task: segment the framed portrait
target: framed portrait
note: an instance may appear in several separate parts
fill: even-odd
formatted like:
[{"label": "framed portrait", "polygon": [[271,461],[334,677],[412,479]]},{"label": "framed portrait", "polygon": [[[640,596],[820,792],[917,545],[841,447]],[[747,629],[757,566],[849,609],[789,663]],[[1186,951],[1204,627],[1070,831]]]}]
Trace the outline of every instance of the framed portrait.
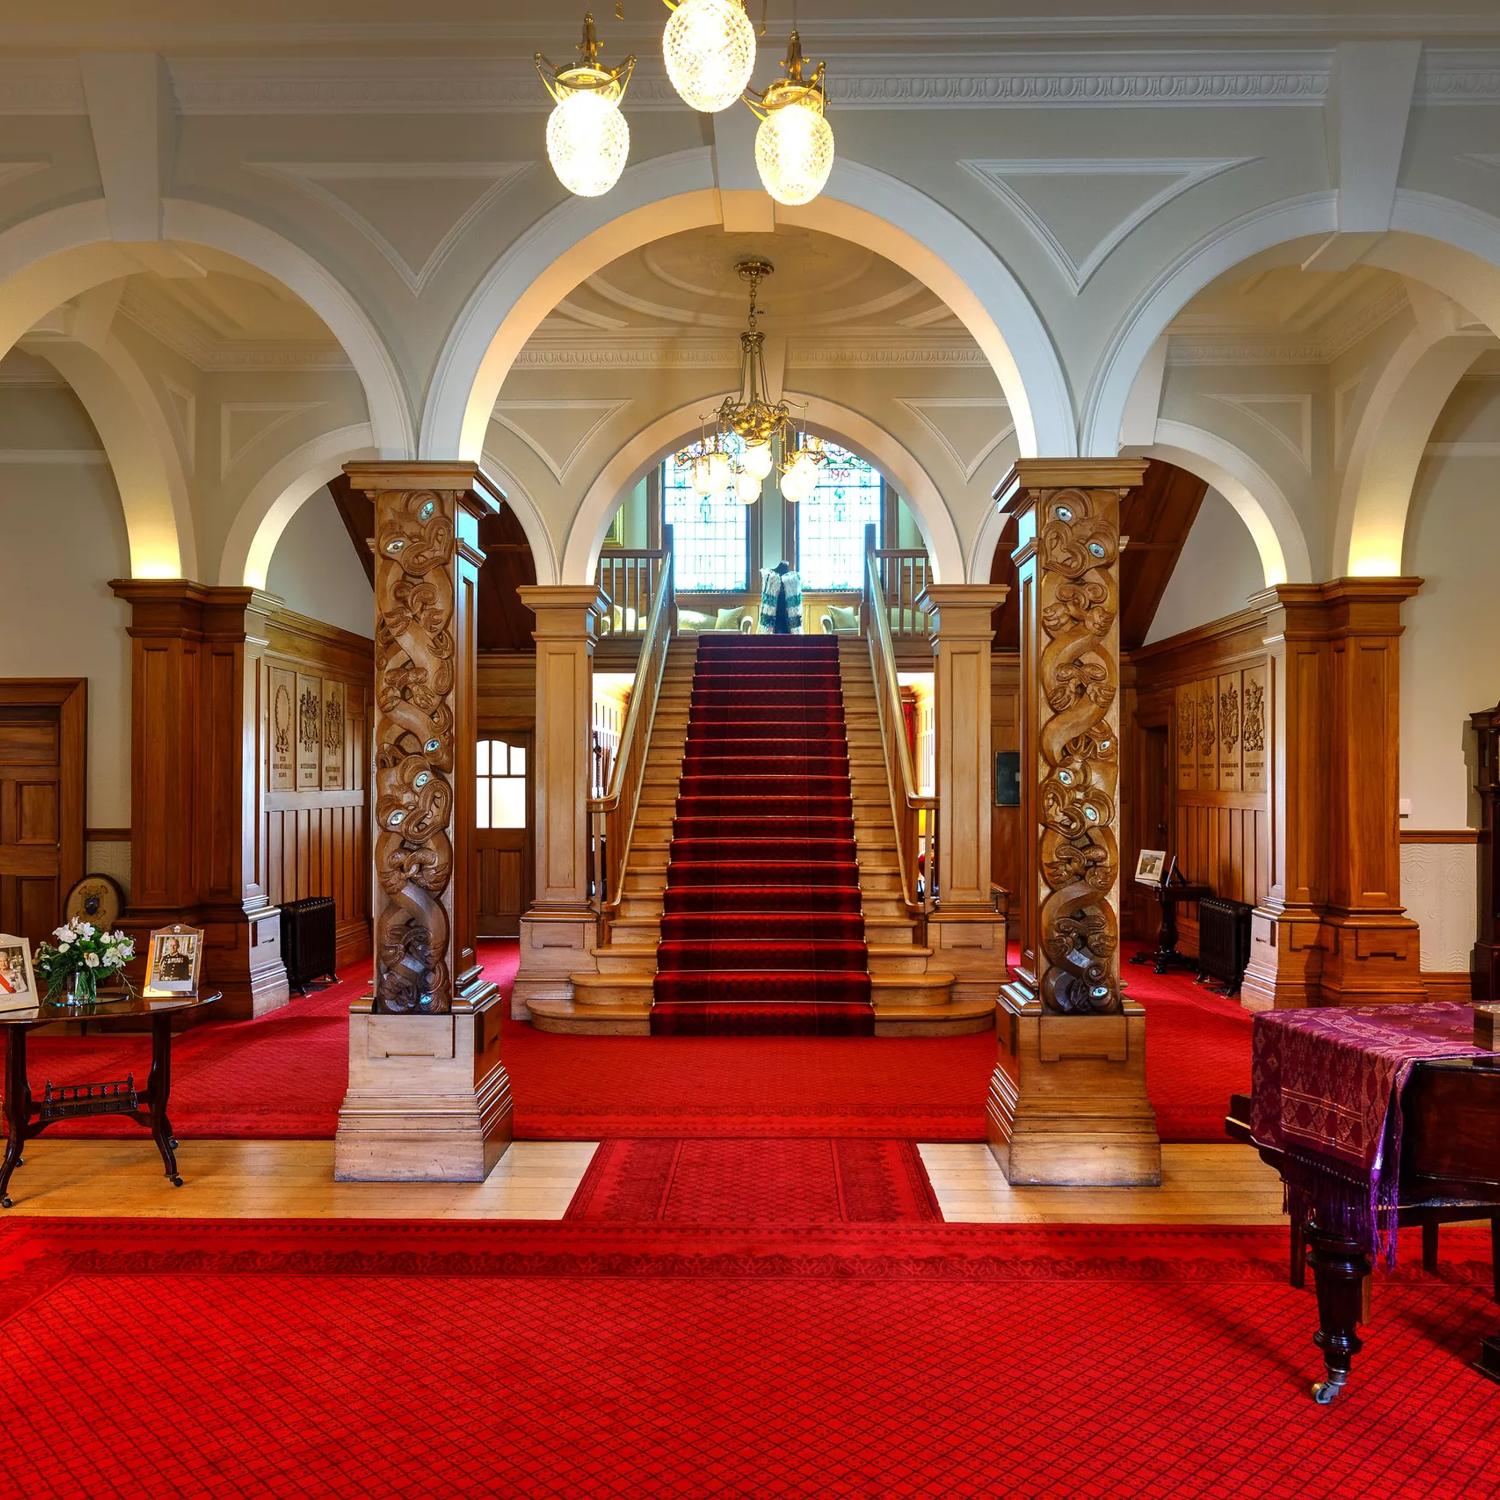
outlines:
[{"label": "framed portrait", "polygon": [[0,934],[0,1012],[32,1010],[41,1002],[36,985],[29,942],[23,937]]},{"label": "framed portrait", "polygon": [[1166,851],[1150,850],[1140,850],[1135,875],[1136,882],[1152,885],[1160,885],[1163,879],[1166,863]]},{"label": "framed portrait", "polygon": [[994,805],[998,807],[1020,807],[1020,751],[1006,750],[995,752],[994,777]]},{"label": "framed portrait", "polygon": [[191,995],[197,992],[202,958],[203,934],[201,930],[175,925],[167,928],[155,930],[150,934],[145,981],[145,995],[150,996]]}]

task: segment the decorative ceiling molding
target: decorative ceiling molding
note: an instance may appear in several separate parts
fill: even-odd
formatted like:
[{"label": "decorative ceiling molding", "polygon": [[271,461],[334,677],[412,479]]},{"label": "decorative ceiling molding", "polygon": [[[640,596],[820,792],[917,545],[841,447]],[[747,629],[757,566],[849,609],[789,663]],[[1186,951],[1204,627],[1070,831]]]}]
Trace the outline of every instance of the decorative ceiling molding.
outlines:
[{"label": "decorative ceiling molding", "polygon": [[[234,467],[250,450],[264,439],[302,415],[325,406],[326,402],[234,401],[221,403],[219,410],[220,435],[219,476],[222,481]],[[237,422],[242,431],[236,433]],[[249,427],[248,434],[242,430]]]},{"label": "decorative ceiling molding", "polygon": [[[560,334],[535,334],[516,357],[515,369],[538,371],[582,369],[738,369],[739,353],[728,338],[693,339],[674,334],[654,336],[639,333],[625,336]],[[967,335],[872,336],[866,339],[845,335],[835,343],[817,339],[788,341],[787,365],[798,368],[895,367],[990,368],[985,356]]]},{"label": "decorative ceiling molding", "polygon": [[835,341],[789,341],[787,364],[799,368],[891,367],[991,368],[989,360],[967,334],[959,336],[914,336],[909,338],[873,337],[867,341],[845,336]]},{"label": "decorative ceiling molding", "polygon": [[[1307,393],[1272,393],[1232,394],[1212,393],[1207,398],[1243,415],[1269,434],[1307,473],[1312,472],[1313,397]],[[1279,422],[1273,414],[1278,411],[1284,412],[1288,420]]]},{"label": "decorative ceiling molding", "polygon": [[1481,459],[1492,461],[1500,458],[1500,442],[1475,440],[1463,440],[1447,442],[1434,442],[1427,444],[1424,450],[1425,456],[1464,459]]},{"label": "decorative ceiling molding", "polygon": [[[632,404],[630,400],[538,399],[503,399],[497,402],[491,420],[513,434],[531,450],[560,484],[582,451],[597,432],[617,414]],[[545,417],[549,414],[558,419],[555,431],[548,431]],[[598,413],[594,421],[585,427],[582,423],[589,413]],[[531,414],[532,422],[524,425],[517,417]],[[565,454],[561,450],[571,442]]]},{"label": "decorative ceiling molding", "polygon": [[[995,450],[1016,431],[1014,423],[1008,420],[1009,406],[1003,399],[992,397],[921,397],[917,398],[898,398],[898,404],[910,411],[940,443],[969,482]],[[960,420],[957,427],[943,421],[941,413],[980,413],[979,417],[966,425]],[[1006,413],[1005,419],[993,414]]]},{"label": "decorative ceiling molding", "polygon": [[193,392],[165,375],[160,375],[159,381],[166,398],[165,406],[187,473],[194,474],[196,467],[196,397]]},{"label": "decorative ceiling molding", "polygon": [[1356,374],[1334,387],[1332,405],[1332,437],[1335,463],[1341,465],[1344,461],[1347,441],[1352,434],[1353,428],[1350,418],[1354,401],[1364,383],[1366,371],[1362,369]]},{"label": "decorative ceiling molding", "polygon": [[[384,257],[413,296],[419,296],[450,255],[466,229],[532,165],[525,162],[427,162],[393,161],[356,162],[246,161],[249,169],[288,182],[331,209],[357,230]],[[469,183],[466,206],[448,205],[453,212],[448,228],[438,237],[427,236],[420,248],[415,244],[404,251],[393,242],[390,231],[381,229],[339,184],[394,184],[377,193],[375,202],[388,207],[405,231],[434,223],[432,208],[414,211],[400,200],[401,184],[419,184],[428,189],[439,183]],[[421,256],[421,264],[415,263],[413,252]]]},{"label": "decorative ceiling molding", "polygon": [[[1255,161],[1255,157],[1207,158],[1145,158],[965,159],[958,163],[1018,214],[1033,233],[1076,295],[1109,255],[1131,232],[1162,208],[1195,187],[1234,168]],[[1099,215],[1104,212],[1081,178],[1121,185],[1133,179],[1137,183],[1138,201],[1125,209],[1113,227],[1103,227]],[[1065,188],[1057,202],[1050,204],[1034,202],[1017,180],[1041,185],[1051,179]],[[1058,216],[1067,211],[1078,211],[1082,227],[1064,228]]]},{"label": "decorative ceiling molding", "polygon": [[110,461],[107,453],[103,450],[85,449],[34,449],[0,448],[0,463],[19,465],[55,465],[74,464],[107,466]]},{"label": "decorative ceiling molding", "polygon": [[154,339],[203,373],[222,373],[268,371],[341,371],[353,369],[341,346],[334,343],[309,343],[300,341],[216,340],[165,299],[140,296],[134,286],[128,284],[119,311]]}]

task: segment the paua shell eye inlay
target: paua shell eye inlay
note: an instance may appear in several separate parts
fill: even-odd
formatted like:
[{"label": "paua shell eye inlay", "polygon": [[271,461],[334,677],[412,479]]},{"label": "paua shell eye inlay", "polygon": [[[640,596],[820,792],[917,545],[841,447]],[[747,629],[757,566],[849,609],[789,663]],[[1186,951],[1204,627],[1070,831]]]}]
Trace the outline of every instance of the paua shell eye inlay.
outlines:
[{"label": "paua shell eye inlay", "polygon": [[1074,518],[1074,513],[1070,507],[1060,505],[1055,508],[1054,514],[1059,521],[1066,523],[1072,522]]},{"label": "paua shell eye inlay", "polygon": [[430,782],[431,778],[430,773],[423,771],[414,778],[414,784],[417,789],[423,788]]},{"label": "paua shell eye inlay", "polygon": [[419,510],[419,518],[425,521],[431,519],[435,511],[435,502],[431,499],[422,504]]},{"label": "paua shell eye inlay", "polygon": [[432,754],[438,752],[441,747],[440,741],[434,738],[427,741],[424,746],[425,753]]},{"label": "paua shell eye inlay", "polygon": [[1060,770],[1058,773],[1058,779],[1064,786],[1072,786],[1074,782],[1073,773],[1067,770]]},{"label": "paua shell eye inlay", "polygon": [[406,814],[403,810],[391,813],[389,820],[393,826],[397,826],[405,821]]},{"label": "paua shell eye inlay", "polygon": [[1096,558],[1102,559],[1106,554],[1106,550],[1102,544],[1096,541],[1088,543],[1087,548],[1090,554]]},{"label": "paua shell eye inlay", "polygon": [[398,553],[405,549],[407,545],[406,539],[398,537],[389,541],[386,545],[385,549],[387,553],[393,555]]},{"label": "paua shell eye inlay", "polygon": [[1091,806],[1084,808],[1084,813],[1087,820],[1091,822],[1097,821],[1098,817],[1097,810]]}]

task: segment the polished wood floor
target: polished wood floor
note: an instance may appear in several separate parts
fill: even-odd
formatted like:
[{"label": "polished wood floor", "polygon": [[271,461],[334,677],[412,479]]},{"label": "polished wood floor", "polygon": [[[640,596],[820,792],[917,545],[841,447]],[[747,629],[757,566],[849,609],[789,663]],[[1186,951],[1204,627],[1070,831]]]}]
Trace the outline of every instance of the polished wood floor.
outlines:
[{"label": "polished wood floor", "polygon": [[[478,1184],[338,1183],[332,1180],[332,1141],[184,1141],[179,1157],[186,1184],[175,1190],[161,1176],[160,1160],[149,1140],[32,1142],[11,1184],[13,1215],[284,1218],[313,1217],[561,1219],[596,1146],[592,1142],[516,1142],[486,1182]],[[946,1219],[956,1222],[1101,1222],[1273,1223],[1282,1220],[1280,1181],[1250,1150],[1229,1143],[1164,1147],[1164,1185],[1158,1189],[1026,1189],[1009,1187],[983,1145],[924,1145],[920,1149]]]}]

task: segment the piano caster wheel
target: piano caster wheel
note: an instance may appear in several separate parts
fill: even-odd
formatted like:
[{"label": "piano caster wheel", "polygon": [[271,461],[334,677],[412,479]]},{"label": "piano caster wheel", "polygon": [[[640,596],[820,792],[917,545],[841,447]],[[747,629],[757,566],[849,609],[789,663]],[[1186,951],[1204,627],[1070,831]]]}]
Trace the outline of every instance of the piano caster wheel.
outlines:
[{"label": "piano caster wheel", "polygon": [[184,1179],[179,1175],[174,1175],[169,1179],[173,1188],[180,1188],[184,1183]]},{"label": "piano caster wheel", "polygon": [[7,1195],[2,1199],[0,1199],[0,1208],[9,1209],[13,1207],[13,1199]]},{"label": "piano caster wheel", "polygon": [[180,1144],[175,1138],[170,1141],[170,1146],[174,1151],[179,1148]]},{"label": "piano caster wheel", "polygon": [[1317,1404],[1325,1406],[1331,1404],[1343,1389],[1343,1383],[1330,1380],[1316,1383],[1311,1387],[1312,1397]]}]

